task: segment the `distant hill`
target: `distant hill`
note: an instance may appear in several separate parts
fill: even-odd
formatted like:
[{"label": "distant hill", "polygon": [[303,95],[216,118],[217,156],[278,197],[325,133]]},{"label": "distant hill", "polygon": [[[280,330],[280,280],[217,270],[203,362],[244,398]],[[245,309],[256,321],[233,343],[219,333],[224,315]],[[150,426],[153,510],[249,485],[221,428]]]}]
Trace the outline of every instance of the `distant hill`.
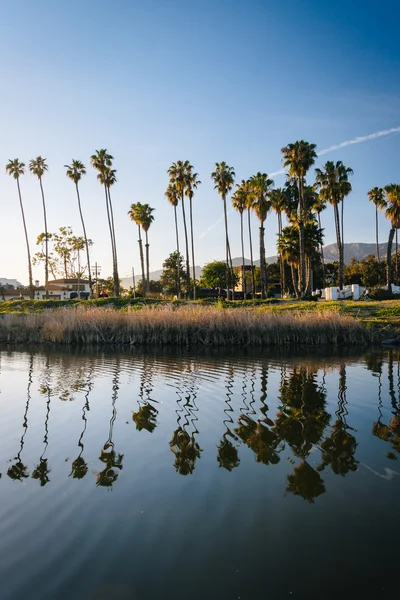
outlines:
[{"label": "distant hill", "polygon": [[[352,258],[359,260],[366,258],[370,254],[375,255],[376,249],[376,244],[372,243],[362,243],[356,242],[354,243],[345,243],[345,263],[349,264]],[[336,244],[330,244],[324,247],[324,256],[325,262],[332,262],[337,260],[337,248]],[[155,281],[159,280],[162,273],[162,269],[150,272],[150,279]],[[380,256],[385,258],[387,249],[387,243],[379,243]],[[122,279],[122,283],[123,287],[128,288],[132,285],[132,277],[127,277]],[[232,259],[233,266],[240,266],[242,263],[242,257],[236,257]],[[277,256],[266,257],[266,262],[269,264],[276,262]],[[200,278],[202,270],[200,266],[196,266],[196,278]],[[136,283],[141,279],[141,274],[136,272]],[[250,259],[245,258],[245,265],[250,264]],[[257,266],[259,266],[259,258],[253,262]],[[254,256],[257,257],[257,249],[255,249]]]}]

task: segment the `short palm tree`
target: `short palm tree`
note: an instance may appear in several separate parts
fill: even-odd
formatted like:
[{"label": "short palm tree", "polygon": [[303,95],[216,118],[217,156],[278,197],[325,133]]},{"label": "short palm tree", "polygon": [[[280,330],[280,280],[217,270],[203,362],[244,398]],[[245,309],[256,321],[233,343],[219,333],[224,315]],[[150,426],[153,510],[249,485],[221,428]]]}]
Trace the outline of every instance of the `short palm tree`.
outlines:
[{"label": "short palm tree", "polygon": [[239,212],[240,216],[241,243],[242,255],[242,284],[243,298],[245,299],[246,294],[245,273],[244,241],[243,230],[243,213],[246,208],[247,202],[247,194],[246,189],[241,184],[237,184],[237,188],[232,197],[232,204],[233,208]]},{"label": "short palm tree", "polygon": [[352,187],[347,177],[353,172],[351,168],[345,167],[341,161],[334,162],[328,160],[322,169],[316,168],[316,183],[319,189],[319,194],[323,202],[328,202],[333,205],[334,211],[339,267],[339,288],[343,289],[344,271],[344,256],[343,252],[344,248],[340,222],[338,206],[351,191]]},{"label": "short palm tree", "polygon": [[391,221],[391,228],[389,234],[387,253],[387,279],[388,291],[392,293],[392,279],[391,275],[392,253],[392,247],[395,231],[400,228],[400,184],[391,184],[384,187],[387,203],[387,207],[385,213],[386,217]]},{"label": "short palm tree", "polygon": [[194,190],[202,183],[198,178],[198,174],[193,172],[193,167],[190,163],[187,168],[186,186],[185,195],[189,198],[190,214],[191,243],[192,259],[193,285],[193,299],[196,300],[196,283],[195,262],[194,245],[193,224],[192,205],[192,201],[194,194]]},{"label": "short palm tree", "polygon": [[113,292],[115,297],[119,297],[119,281],[115,231],[111,199],[110,188],[116,181],[116,171],[110,168],[112,167],[113,156],[108,153],[106,149],[95,150],[95,153],[90,158],[92,166],[98,171],[97,177],[100,183],[104,188],[105,194],[107,215],[112,249],[113,274],[114,288]]},{"label": "short palm tree", "polygon": [[174,184],[169,184],[169,185],[164,195],[174,208],[175,228],[176,233],[176,237],[177,253],[176,252],[177,260],[177,294],[179,300],[181,298],[180,275],[180,261],[179,238],[178,226],[177,215],[177,208],[179,201],[179,194],[177,189]]},{"label": "short palm tree", "polygon": [[81,205],[79,189],[79,181],[81,180],[82,176],[86,175],[86,167],[81,161],[77,160],[72,160],[71,165],[65,165],[66,170],[67,168],[66,174],[75,184],[77,196],[78,203],[78,207],[82,225],[84,236],[86,252],[88,273],[88,277],[89,283],[90,293],[92,293],[92,281],[90,261],[89,247],[83,215]]},{"label": "short palm tree", "polygon": [[215,170],[211,175],[212,180],[213,178],[215,184],[214,189],[216,189],[221,196],[224,206],[225,239],[226,241],[226,263],[227,285],[227,299],[230,299],[231,294],[232,266],[229,241],[227,215],[227,206],[226,202],[228,193],[230,192],[234,184],[235,172],[233,167],[228,166],[226,162],[223,161],[215,164]]},{"label": "short palm tree", "polygon": [[[278,223],[278,244],[282,234],[282,213],[285,212],[287,205],[287,196],[286,192],[284,188],[278,188],[270,191],[270,195],[271,207],[277,215]],[[282,298],[284,296],[286,286],[285,275],[285,267],[283,258],[281,254],[278,249],[279,257],[280,274],[281,294]]]},{"label": "short palm tree", "polygon": [[304,239],[305,209],[304,193],[305,177],[308,171],[314,163],[317,157],[316,150],[316,145],[300,140],[281,149],[283,156],[283,163],[285,167],[289,167],[289,176],[296,179],[298,187],[298,196],[299,202],[298,213],[299,235],[300,265],[300,277],[299,288],[300,294],[305,294],[305,258]]},{"label": "short palm tree", "polygon": [[376,239],[376,249],[377,259],[380,263],[379,243],[378,222],[378,210],[383,210],[386,206],[385,193],[383,189],[378,187],[373,187],[368,193],[369,200],[375,205],[376,212],[375,217]]},{"label": "short palm tree", "polygon": [[42,199],[43,211],[44,216],[45,236],[45,286],[46,298],[49,298],[48,283],[49,262],[48,243],[48,238],[47,217],[44,193],[43,188],[42,182],[42,178],[45,173],[48,169],[48,165],[45,163],[46,159],[39,156],[35,159],[32,159],[29,164],[29,169],[33,175],[37,177],[39,181]]},{"label": "short palm tree", "polygon": [[265,260],[265,243],[264,234],[265,232],[264,223],[271,208],[270,193],[274,183],[272,179],[269,179],[268,174],[259,172],[257,174],[251,177],[249,181],[254,197],[253,209],[255,212],[260,222],[259,235],[260,257],[260,267],[261,289],[262,298],[266,299],[267,295],[266,261]]},{"label": "short palm tree", "polygon": [[140,256],[142,276],[142,287],[144,294],[147,289],[145,272],[144,259],[142,239],[141,233],[143,210],[143,205],[139,202],[131,205],[130,211],[128,211],[128,215],[133,222],[135,222],[138,227],[138,240]]},{"label": "short palm tree", "polygon": [[146,254],[146,279],[147,287],[146,292],[148,295],[150,291],[149,268],[149,252],[148,231],[154,219],[153,213],[155,209],[149,206],[149,204],[143,204],[141,211],[141,222],[142,228],[145,233],[145,237],[146,243],[145,242]]},{"label": "short palm tree", "polygon": [[21,162],[17,158],[13,160],[10,159],[6,166],[6,172],[16,180],[21,212],[27,250],[28,262],[28,272],[29,280],[30,298],[33,299],[34,297],[34,293],[32,273],[32,265],[30,249],[25,217],[21,194],[19,181],[19,177],[24,174],[25,168],[25,164]]},{"label": "short palm tree", "polygon": [[184,200],[188,185],[188,176],[191,166],[188,160],[184,161],[179,160],[174,162],[168,170],[168,174],[170,179],[170,183],[176,188],[180,198],[182,207],[183,222],[184,226],[186,257],[186,292],[188,297],[190,298],[190,272],[189,249],[187,228],[185,207]]}]

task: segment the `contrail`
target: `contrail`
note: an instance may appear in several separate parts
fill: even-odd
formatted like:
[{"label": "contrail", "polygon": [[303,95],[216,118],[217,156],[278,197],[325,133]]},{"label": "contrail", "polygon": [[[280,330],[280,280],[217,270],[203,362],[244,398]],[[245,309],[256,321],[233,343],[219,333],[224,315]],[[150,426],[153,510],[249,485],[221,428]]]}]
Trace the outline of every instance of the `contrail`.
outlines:
[{"label": "contrail", "polygon": [[[351,140],[348,140],[335,145],[333,145],[328,148],[322,150],[317,153],[318,156],[321,156],[333,151],[352,145],[358,144],[367,141],[371,140],[392,134],[400,133],[400,126],[384,130],[383,130],[366,135],[357,137]],[[205,230],[199,237],[201,239],[204,237],[221,222],[222,219],[220,219]],[[287,173],[285,169],[281,169],[277,171],[269,174],[270,177],[273,177]]]},{"label": "contrail", "polygon": [[[345,141],[335,145],[331,146],[316,153],[319,157],[328,153],[348,146],[357,144],[392,134],[396,133],[400,133],[400,126],[384,130],[383,130],[369,134],[365,136],[360,136],[353,139]],[[283,174],[286,172],[285,169],[281,169],[281,170],[271,173],[270,176],[274,176]]]}]

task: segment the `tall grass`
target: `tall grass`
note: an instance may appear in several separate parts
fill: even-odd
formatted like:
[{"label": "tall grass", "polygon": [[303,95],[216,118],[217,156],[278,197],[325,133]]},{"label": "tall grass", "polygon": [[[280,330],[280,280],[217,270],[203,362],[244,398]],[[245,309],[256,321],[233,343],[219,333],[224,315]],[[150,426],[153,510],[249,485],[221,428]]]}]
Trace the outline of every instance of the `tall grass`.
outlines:
[{"label": "tall grass", "polygon": [[123,312],[109,308],[87,307],[67,308],[31,314],[10,314],[0,318],[0,343],[54,343],[70,345],[96,344],[174,346],[221,346],[241,348],[246,346],[319,345],[326,344],[331,346],[364,344],[373,341],[374,333],[365,328],[353,318],[330,312],[290,313],[274,313],[261,309],[248,310],[228,309],[221,310],[216,307],[198,306],[147,306],[138,311],[133,309]]}]

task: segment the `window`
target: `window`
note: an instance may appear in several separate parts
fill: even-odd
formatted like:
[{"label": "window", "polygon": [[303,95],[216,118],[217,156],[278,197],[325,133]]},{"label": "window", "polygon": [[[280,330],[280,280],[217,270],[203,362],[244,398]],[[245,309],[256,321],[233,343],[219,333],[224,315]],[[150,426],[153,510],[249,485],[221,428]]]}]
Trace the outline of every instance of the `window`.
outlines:
[{"label": "window", "polygon": [[85,289],[85,285],[83,284],[74,284],[70,287],[72,287],[72,290],[77,291],[84,291]]}]

